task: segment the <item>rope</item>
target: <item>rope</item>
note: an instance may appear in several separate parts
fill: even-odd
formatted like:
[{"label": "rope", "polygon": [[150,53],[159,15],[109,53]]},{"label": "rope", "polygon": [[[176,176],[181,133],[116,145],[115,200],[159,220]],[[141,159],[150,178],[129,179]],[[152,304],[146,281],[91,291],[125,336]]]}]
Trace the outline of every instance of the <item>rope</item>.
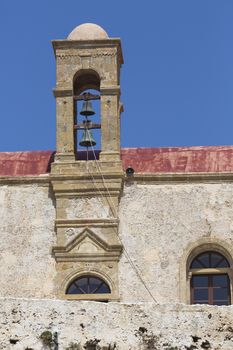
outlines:
[{"label": "rope", "polygon": [[[118,234],[118,233],[117,229],[113,228],[115,231],[123,247],[123,252],[125,255],[132,268],[148,293],[155,303],[157,303],[157,302],[140,273],[139,269],[136,266],[132,260],[126,248],[125,247],[123,242],[121,238]],[[103,185],[109,197],[109,199],[112,205],[111,206],[108,200],[108,197],[106,196],[107,201],[110,208],[114,217],[117,217],[117,210],[113,201],[112,200],[110,192],[105,182],[105,180],[100,168],[98,161],[96,157],[95,151],[92,145],[91,144],[91,148],[94,156],[95,162],[102,179]],[[105,198],[99,188],[95,185],[95,180],[91,172],[89,171],[88,162],[87,163],[87,170],[91,177],[94,185],[95,187],[98,191],[103,199],[105,199]],[[106,216],[108,216],[108,213],[107,213],[102,201],[100,199],[100,202],[105,212]],[[90,138],[90,134],[88,128],[87,129],[87,130],[89,138]],[[114,212],[113,210],[114,207]]]}]

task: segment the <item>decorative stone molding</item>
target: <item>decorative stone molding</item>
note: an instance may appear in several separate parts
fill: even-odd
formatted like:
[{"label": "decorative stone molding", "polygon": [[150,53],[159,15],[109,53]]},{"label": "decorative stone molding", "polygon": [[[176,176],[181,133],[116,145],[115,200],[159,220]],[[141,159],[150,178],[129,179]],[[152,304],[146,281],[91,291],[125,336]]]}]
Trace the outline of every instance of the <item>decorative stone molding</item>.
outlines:
[{"label": "decorative stone molding", "polygon": [[135,173],[133,177],[134,181],[143,184],[149,184],[154,185],[152,184],[167,183],[198,183],[202,182],[206,183],[206,182],[210,183],[229,182],[233,182],[233,173],[202,173],[198,172],[194,173],[173,173],[175,172],[167,173]]},{"label": "decorative stone molding", "polygon": [[72,57],[77,57],[81,59],[83,57],[91,57],[95,58],[98,57],[102,57],[107,56],[112,57],[116,56],[117,52],[115,49],[106,51],[100,49],[96,49],[96,50],[89,51],[85,50],[80,50],[78,53],[75,51],[67,53],[63,51],[61,53],[57,53],[56,57],[59,59],[64,59]]},{"label": "decorative stone molding", "polygon": [[59,88],[57,87],[53,89],[53,93],[55,97],[63,97],[72,96],[73,94],[73,90],[72,90],[68,88]]},{"label": "decorative stone molding", "polygon": [[91,225],[91,227],[115,227],[117,228],[119,223],[119,219],[113,219],[115,218],[107,219],[109,218],[93,219],[94,218],[78,219],[78,218],[73,220],[71,219],[58,219],[55,221],[56,225],[56,227],[81,227],[89,225]]},{"label": "decorative stone molding", "polygon": [[122,246],[119,244],[110,245],[91,230],[88,228],[86,228],[77,236],[65,246],[54,246],[52,249],[52,253],[56,260],[57,261],[108,261],[106,260],[114,261],[118,261],[122,251]]},{"label": "decorative stone molding", "polygon": [[118,84],[117,86],[107,87],[108,86],[104,87],[106,86],[101,86],[100,91],[102,95],[120,95],[120,87]]}]

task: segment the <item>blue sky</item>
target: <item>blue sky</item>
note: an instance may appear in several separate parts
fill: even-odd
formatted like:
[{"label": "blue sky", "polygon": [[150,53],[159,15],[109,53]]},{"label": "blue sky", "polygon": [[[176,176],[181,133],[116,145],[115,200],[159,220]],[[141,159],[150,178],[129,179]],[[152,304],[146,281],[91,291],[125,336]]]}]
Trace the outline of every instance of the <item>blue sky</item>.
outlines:
[{"label": "blue sky", "polygon": [[0,66],[1,82],[0,88],[1,108],[0,151],[40,150],[55,149],[55,100],[52,94],[52,89],[55,85],[55,61],[51,44],[51,39],[64,39],[74,27],[82,23],[91,22],[99,24],[113,37],[121,37],[125,62],[121,74],[122,100],[126,109],[122,116],[122,147],[152,147],[233,144],[233,47],[232,43],[233,27],[233,0],[174,0],[116,1],[98,0],[81,1],[75,0],[0,0],[0,22],[1,44]]}]

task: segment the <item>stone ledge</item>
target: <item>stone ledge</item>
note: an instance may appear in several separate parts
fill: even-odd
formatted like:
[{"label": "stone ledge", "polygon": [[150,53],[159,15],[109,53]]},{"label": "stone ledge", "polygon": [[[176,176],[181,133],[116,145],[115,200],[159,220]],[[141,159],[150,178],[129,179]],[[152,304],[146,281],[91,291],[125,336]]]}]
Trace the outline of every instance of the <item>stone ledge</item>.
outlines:
[{"label": "stone ledge", "polygon": [[225,173],[221,172],[217,173],[206,173],[198,172],[196,173],[149,173],[137,173],[131,177],[125,177],[125,181],[129,183],[136,182],[143,184],[148,184],[177,183],[192,183],[199,182],[197,183],[204,182],[212,183],[225,182],[233,182],[233,173]]},{"label": "stone ledge", "polygon": [[[142,184],[147,184],[178,183],[194,183],[198,182],[209,183],[215,183],[224,182],[229,183],[233,182],[233,173],[226,173],[220,172],[222,173],[150,173],[152,174],[144,173],[136,173],[134,176],[130,177],[125,176],[125,181],[126,185],[135,182]],[[84,180],[90,180],[93,178],[89,175],[79,174],[81,175],[73,174],[65,174],[67,175],[59,174],[44,174],[37,176],[0,176],[0,184],[30,184],[35,183],[42,184],[46,184],[46,185],[52,181],[61,181],[70,180],[68,181],[77,180],[79,181]],[[114,182],[117,179],[119,183],[123,177],[121,173],[115,174],[109,174],[104,173],[103,176],[106,181]],[[94,179],[97,181],[102,181],[102,175],[100,174],[93,174]]]},{"label": "stone ledge", "polygon": [[0,176],[0,186],[1,184],[3,185],[10,184],[8,185],[15,184],[19,185],[32,184],[36,184],[48,186],[51,181],[48,173],[44,175],[38,176]]},{"label": "stone ledge", "polygon": [[[1,326],[0,339],[0,349],[18,349],[32,348],[36,350],[42,350],[43,346],[39,338],[42,332],[48,330],[53,333],[57,332],[59,349],[65,350],[69,343],[73,342],[81,345],[80,350],[92,340],[98,339],[101,350],[109,349],[130,350],[159,350],[163,349],[170,350],[204,349],[219,350],[232,350],[233,330],[232,326],[233,318],[233,306],[225,306],[221,307],[213,306],[174,304],[161,305],[149,302],[134,304],[114,302],[104,303],[89,301],[70,301],[42,299],[43,300],[27,299],[0,298],[1,313],[0,322]],[[16,340],[15,345],[11,346],[10,340]]]}]

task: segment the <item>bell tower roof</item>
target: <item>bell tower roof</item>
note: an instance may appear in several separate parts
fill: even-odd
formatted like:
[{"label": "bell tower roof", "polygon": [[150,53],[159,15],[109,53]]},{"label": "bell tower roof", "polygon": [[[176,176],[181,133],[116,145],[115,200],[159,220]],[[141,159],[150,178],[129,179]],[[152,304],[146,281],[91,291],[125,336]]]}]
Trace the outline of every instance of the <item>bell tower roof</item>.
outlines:
[{"label": "bell tower roof", "polygon": [[70,40],[90,40],[107,39],[109,38],[107,33],[103,28],[96,24],[90,23],[86,23],[82,24],[73,29],[73,31],[68,35],[67,39]]}]

